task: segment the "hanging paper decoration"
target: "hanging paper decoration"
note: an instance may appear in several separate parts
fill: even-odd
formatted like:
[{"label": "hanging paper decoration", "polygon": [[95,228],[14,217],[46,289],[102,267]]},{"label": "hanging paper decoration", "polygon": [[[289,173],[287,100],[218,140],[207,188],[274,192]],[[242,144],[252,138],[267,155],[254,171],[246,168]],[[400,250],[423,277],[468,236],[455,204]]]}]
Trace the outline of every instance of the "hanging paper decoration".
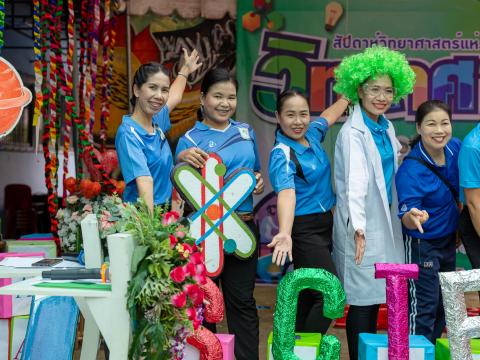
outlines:
[{"label": "hanging paper decoration", "polygon": [[[103,182],[105,190],[114,189],[110,176],[112,162],[103,166],[94,151],[92,134],[84,128],[92,123],[94,99],[94,89],[92,98],[92,78],[89,83],[85,81],[85,76],[91,72],[92,62],[96,63],[98,40],[98,32],[101,27],[100,16],[100,0],[83,0],[81,5],[82,13],[79,21],[80,49],[79,53],[80,79],[79,93],[80,101],[80,117],[78,113],[73,93],[73,57],[76,50],[74,35],[75,21],[74,0],[67,0],[67,21],[65,25],[68,37],[66,49],[62,49],[60,39],[62,28],[64,0],[33,0],[33,23],[35,61],[34,65],[35,77],[35,100],[34,123],[38,127],[38,123],[44,123],[44,131],[42,140],[45,163],[45,181],[48,193],[48,204],[52,225],[51,229],[58,243],[56,213],[58,208],[57,191],[57,174],[59,165],[63,165],[63,182],[68,174],[68,167],[71,129],[74,123],[79,133],[78,149],[81,157],[89,157],[92,171]],[[58,164],[58,150],[63,146],[64,164]],[[108,77],[103,79],[107,85],[106,95],[110,94]],[[61,107],[60,95],[64,96],[65,109]],[[78,176],[82,177],[83,173],[80,160]],[[107,0],[105,4],[109,13],[111,3]],[[97,44],[92,46],[95,35],[97,39]],[[108,14],[108,22],[113,19]],[[105,31],[110,32],[107,24]],[[103,167],[109,168],[108,174]],[[114,58],[111,51],[109,57]]]},{"label": "hanging paper decoration", "polygon": [[418,279],[419,269],[417,264],[391,264],[375,263],[375,278],[386,278],[386,298],[388,310],[388,349],[389,359],[409,359],[409,342],[408,319],[408,279]]},{"label": "hanging paper decoration", "polygon": [[230,254],[234,254],[240,258],[249,258],[256,248],[256,239],[246,224],[234,212],[236,208],[242,204],[255,188],[256,180],[254,173],[250,169],[243,168],[233,172],[224,186],[223,176],[226,172],[226,168],[219,156],[211,153],[200,173],[187,163],[180,163],[172,171],[172,182],[179,193],[196,211],[190,218],[190,230],[193,237],[197,239],[197,245],[202,243],[202,251],[208,276],[214,277],[220,274],[223,267],[224,251]]},{"label": "hanging paper decoration", "polygon": [[29,104],[32,99],[32,95],[29,89],[23,86],[22,79],[14,67],[6,60],[0,57],[0,138],[1,138],[9,134],[16,126],[22,114],[23,108]]},{"label": "hanging paper decoration", "polygon": [[[97,67],[97,63],[99,40],[100,13],[100,0],[93,0],[93,17],[91,37],[91,49],[90,74],[91,83],[90,96],[90,119],[88,128],[91,135],[94,127],[95,117],[95,109],[96,87]],[[90,139],[93,143],[93,134]]]},{"label": "hanging paper decoration", "polygon": [[245,13],[242,17],[242,27],[247,30],[253,32],[257,30],[261,27],[262,19],[264,20],[268,29],[272,31],[276,31],[281,30],[284,26],[285,19],[283,15],[279,12],[273,10],[273,0],[253,0],[253,6],[255,10]]},{"label": "hanging paper decoration", "polygon": [[0,0],[0,48],[2,48],[4,44],[4,36],[3,38],[4,28],[5,10],[5,4],[4,0]]},{"label": "hanging paper decoration", "polygon": [[[305,268],[301,268],[289,273],[281,280],[277,289],[277,301],[274,316],[272,352],[275,360],[300,360],[293,352],[295,344],[295,324],[297,309],[298,294],[305,289],[312,289],[321,292],[324,300],[323,307],[323,315],[331,319],[340,318],[343,316],[346,298],[345,293],[339,280],[335,275],[323,269]],[[333,337],[325,337],[321,339],[320,360],[331,360],[340,359],[340,345],[339,340]]]},{"label": "hanging paper decoration", "polygon": [[450,351],[451,360],[473,360],[470,339],[476,337],[480,334],[480,316],[468,317],[465,301],[465,292],[480,291],[480,269],[475,270],[451,272],[444,272],[439,274],[445,314]]}]

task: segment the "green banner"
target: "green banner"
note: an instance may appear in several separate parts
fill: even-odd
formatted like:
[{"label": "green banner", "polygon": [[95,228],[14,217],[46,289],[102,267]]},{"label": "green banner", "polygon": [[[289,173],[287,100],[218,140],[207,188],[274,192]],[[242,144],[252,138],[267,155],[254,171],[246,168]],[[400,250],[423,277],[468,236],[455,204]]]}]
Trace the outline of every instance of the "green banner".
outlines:
[{"label": "green banner", "polygon": [[[256,132],[266,186],[265,196],[256,206],[256,218],[261,228],[261,240],[264,245],[278,229],[276,221],[275,199],[270,192],[268,176],[268,155],[273,146],[276,121],[274,113],[276,97],[284,89],[295,88],[304,91],[310,99],[312,116],[317,116],[337,98],[333,90],[334,81],[333,72],[335,67],[345,56],[357,53],[373,45],[382,45],[405,53],[417,77],[414,93],[389,110],[387,117],[393,121],[397,134],[412,137],[416,132],[414,121],[415,110],[425,100],[438,99],[448,103],[452,109],[454,124],[454,136],[462,138],[473,128],[480,118],[479,94],[480,32],[480,0],[391,0],[387,1],[369,0],[344,0],[330,1],[308,0],[237,0],[237,75],[239,82],[238,102],[236,119],[252,124]],[[323,145],[332,160],[336,137],[342,124],[338,123],[330,130]],[[259,272],[264,271],[265,281],[273,280],[282,274],[282,269],[273,269],[267,258],[264,265],[259,266]],[[262,248],[262,255],[268,256],[269,251]]]}]

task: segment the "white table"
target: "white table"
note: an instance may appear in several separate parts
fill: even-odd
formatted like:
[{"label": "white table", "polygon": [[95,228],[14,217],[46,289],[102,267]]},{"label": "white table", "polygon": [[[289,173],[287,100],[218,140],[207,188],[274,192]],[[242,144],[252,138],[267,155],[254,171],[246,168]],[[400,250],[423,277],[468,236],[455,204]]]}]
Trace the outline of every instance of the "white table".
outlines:
[{"label": "white table", "polygon": [[[131,260],[135,244],[133,237],[128,234],[114,234],[108,236],[107,241],[110,259],[110,273],[112,274],[111,291],[83,289],[35,287],[33,284],[43,280],[39,278],[33,278],[11,284],[0,288],[0,295],[31,295],[70,296],[74,297],[85,319],[85,323],[83,343],[80,360],[95,360],[97,355],[100,333],[101,332],[110,351],[110,358],[114,360],[127,360],[131,333],[130,320],[126,305],[127,284],[131,277]],[[85,218],[82,222],[82,230],[87,268],[98,268],[103,262],[96,218],[92,215]],[[37,276],[47,269],[40,269],[8,268],[4,267],[0,272],[0,277],[20,277]]]}]

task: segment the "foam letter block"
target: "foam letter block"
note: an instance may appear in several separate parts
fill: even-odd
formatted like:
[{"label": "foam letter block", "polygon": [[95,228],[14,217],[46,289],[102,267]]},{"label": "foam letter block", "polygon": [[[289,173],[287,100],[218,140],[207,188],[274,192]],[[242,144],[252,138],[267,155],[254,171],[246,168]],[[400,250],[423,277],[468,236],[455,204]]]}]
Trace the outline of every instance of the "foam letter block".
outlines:
[{"label": "foam letter block", "polygon": [[[435,352],[435,360],[451,360],[449,344],[447,338],[436,339]],[[480,339],[471,339],[470,342],[472,353],[472,358],[475,360],[480,360]]]},{"label": "foam letter block", "polygon": [[[14,316],[23,315],[28,315],[30,311],[30,308],[32,296],[24,296],[0,295],[0,318],[4,319],[8,319]],[[41,253],[0,253],[0,261],[7,257],[33,257],[38,256],[39,258],[43,258],[43,252]],[[0,278],[0,287],[6,286],[18,281],[25,280],[22,278]],[[0,355],[0,359],[4,359],[1,357]]]},{"label": "foam letter block", "polygon": [[5,360],[14,360],[21,359],[21,354],[28,324],[29,316],[16,316],[9,319],[0,319],[0,359]]},{"label": "foam letter block", "polygon": [[15,316],[11,318],[10,325],[10,355],[9,360],[21,359],[22,357],[21,355],[26,334],[29,318],[28,314],[27,316]]},{"label": "foam letter block", "polygon": [[[321,333],[295,333],[295,341],[294,354],[303,360],[316,360],[320,352]],[[273,330],[269,335],[268,339],[267,352],[267,360],[274,360],[272,352]]]},{"label": "foam letter block", "polygon": [[57,250],[55,242],[52,240],[7,240],[7,252],[34,253],[43,253],[45,257],[50,258],[55,258],[57,254]]},{"label": "foam letter block", "polygon": [[222,347],[223,355],[223,360],[235,360],[234,353],[234,335],[228,334],[215,334],[215,335],[220,341]]},{"label": "foam letter block", "polygon": [[[386,334],[377,334],[361,333],[359,336],[359,360],[388,360],[388,338]],[[417,335],[409,335],[409,360],[435,360],[435,346],[423,336]]]}]

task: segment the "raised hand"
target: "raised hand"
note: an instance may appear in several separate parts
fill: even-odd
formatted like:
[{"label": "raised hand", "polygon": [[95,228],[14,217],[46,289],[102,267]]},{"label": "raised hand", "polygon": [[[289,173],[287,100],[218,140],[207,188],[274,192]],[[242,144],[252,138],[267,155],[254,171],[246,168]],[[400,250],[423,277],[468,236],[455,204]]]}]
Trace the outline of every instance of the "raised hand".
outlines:
[{"label": "raised hand", "polygon": [[195,48],[189,55],[187,49],[183,48],[182,47],[183,53],[183,64],[180,70],[180,73],[185,75],[186,76],[190,75],[192,73],[198,69],[198,68],[203,64],[198,62],[200,57],[199,56],[198,52]]}]

